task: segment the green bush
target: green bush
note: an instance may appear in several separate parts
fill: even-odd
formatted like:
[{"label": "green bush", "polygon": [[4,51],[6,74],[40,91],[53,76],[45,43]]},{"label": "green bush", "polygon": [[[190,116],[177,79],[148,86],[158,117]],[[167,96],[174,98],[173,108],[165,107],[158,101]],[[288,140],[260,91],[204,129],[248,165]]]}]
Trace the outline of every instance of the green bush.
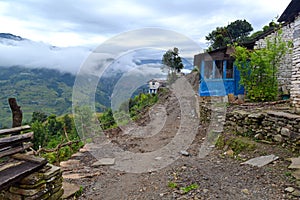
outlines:
[{"label": "green bush", "polygon": [[282,30],[278,30],[273,37],[266,39],[266,46],[259,49],[251,50],[241,46],[235,46],[235,51],[234,55],[235,59],[235,64],[240,72],[241,79],[240,84],[244,86],[246,91],[246,95],[249,100],[253,102],[257,102],[272,101],[276,100],[278,96],[278,82],[277,78],[278,68],[284,56],[288,51],[291,46],[291,42],[287,42],[282,39]]}]

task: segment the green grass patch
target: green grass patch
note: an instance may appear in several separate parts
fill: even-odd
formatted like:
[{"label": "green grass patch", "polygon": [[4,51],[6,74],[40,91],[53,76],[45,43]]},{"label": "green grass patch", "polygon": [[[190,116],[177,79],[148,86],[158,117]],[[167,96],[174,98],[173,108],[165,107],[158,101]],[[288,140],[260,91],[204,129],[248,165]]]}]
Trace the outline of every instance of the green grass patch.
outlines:
[{"label": "green grass patch", "polygon": [[173,189],[177,188],[178,184],[177,186],[177,183],[169,181],[171,182],[168,183],[168,187]]},{"label": "green grass patch", "polygon": [[188,185],[190,186],[182,187],[180,189],[182,192],[183,193],[185,194],[191,191],[199,188],[199,185],[194,183],[195,184]]},{"label": "green grass patch", "polygon": [[256,149],[256,143],[250,139],[246,137],[231,135],[226,134],[224,135],[220,135],[216,143],[216,146],[221,149],[225,148],[223,147],[228,147],[228,148],[233,150],[235,154],[238,154],[242,152],[248,151],[252,151]]}]

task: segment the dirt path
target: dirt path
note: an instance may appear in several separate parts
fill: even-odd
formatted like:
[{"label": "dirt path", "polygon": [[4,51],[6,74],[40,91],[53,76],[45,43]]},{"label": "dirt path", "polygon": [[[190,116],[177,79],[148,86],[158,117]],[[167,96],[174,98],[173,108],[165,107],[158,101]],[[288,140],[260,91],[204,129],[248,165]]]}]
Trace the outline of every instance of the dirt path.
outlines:
[{"label": "dirt path", "polygon": [[[199,145],[194,143],[189,152],[196,152],[187,157],[182,156],[172,164],[158,171],[145,173],[128,173],[110,168],[109,166],[104,166],[95,168],[91,166],[97,160],[88,152],[83,153],[84,156],[77,157],[81,162],[81,166],[71,172],[83,175],[87,175],[88,177],[77,179],[68,179],[68,181],[81,185],[85,187],[84,192],[79,199],[142,199],[292,199],[284,191],[285,188],[293,185],[291,177],[287,175],[289,162],[284,159],[287,152],[279,148],[263,145],[259,148],[266,153],[275,153],[280,156],[279,160],[262,168],[252,167],[248,165],[240,165],[241,161],[221,156],[222,152],[214,149],[209,155],[204,158],[199,158],[196,153]],[[196,183],[199,187],[185,194],[179,188],[189,186]],[[176,183],[178,187],[174,188],[167,185],[170,183]],[[256,156],[257,152],[255,152],[247,157]]]},{"label": "dirt path", "polygon": [[[178,150],[170,149],[170,156],[156,154],[145,159],[137,171],[145,169],[140,173],[130,173],[136,170],[135,158],[141,154],[150,153],[170,144],[181,128],[179,124],[184,114],[180,107],[180,99],[173,93],[160,102],[152,111],[149,116],[142,118],[138,125],[150,125],[151,117],[166,115],[163,128],[157,133],[157,129],[146,128],[146,133],[136,128],[112,131],[107,134],[110,138],[100,144],[89,144],[78,154],[73,156],[72,160],[78,160],[79,164],[64,172],[65,180],[81,185],[85,188],[79,199],[129,200],[138,199],[227,199],[294,199],[285,192],[285,188],[294,184],[287,167],[290,163],[285,159],[291,155],[288,151],[278,146],[263,144],[258,144],[256,151],[248,152],[243,155],[245,159],[261,155],[274,154],[280,156],[278,160],[266,166],[260,168],[247,165],[241,165],[242,161],[224,156],[224,151],[213,148],[205,158],[199,157],[199,150],[206,139],[207,127],[198,123],[196,129],[196,135],[188,149],[181,148],[188,152],[189,156],[181,155]],[[114,166],[92,166],[100,157],[112,157],[117,159]],[[156,163],[168,162],[168,166],[161,168]],[[194,111],[189,110],[189,115],[192,116]],[[133,153],[128,156],[124,151]],[[188,140],[182,136],[181,140]],[[156,166],[156,170],[149,170]],[[189,126],[194,125],[190,122]]]}]

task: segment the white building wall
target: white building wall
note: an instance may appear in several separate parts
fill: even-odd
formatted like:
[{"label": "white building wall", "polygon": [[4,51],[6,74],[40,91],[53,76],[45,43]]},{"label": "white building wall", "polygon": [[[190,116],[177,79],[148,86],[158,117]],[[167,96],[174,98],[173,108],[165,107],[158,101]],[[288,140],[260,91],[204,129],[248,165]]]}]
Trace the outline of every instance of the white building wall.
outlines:
[{"label": "white building wall", "polygon": [[300,113],[300,16],[299,14],[297,18],[296,16],[294,23],[293,42],[293,47],[294,45],[293,52],[292,70],[291,87],[291,93],[292,105],[294,109],[295,112]]}]

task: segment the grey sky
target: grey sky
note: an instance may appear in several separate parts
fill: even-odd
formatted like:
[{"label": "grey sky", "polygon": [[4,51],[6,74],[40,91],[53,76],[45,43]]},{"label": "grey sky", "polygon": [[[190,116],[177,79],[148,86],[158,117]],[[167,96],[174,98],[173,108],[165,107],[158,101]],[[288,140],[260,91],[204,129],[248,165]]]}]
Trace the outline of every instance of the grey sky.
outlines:
[{"label": "grey sky", "polygon": [[238,19],[245,19],[251,23],[257,31],[281,14],[290,2],[290,0],[256,0],[252,1],[246,0],[162,0],[158,1],[150,0],[122,0],[74,0],[28,0],[0,1],[0,2],[0,32],[12,33],[33,40],[47,43],[58,46],[78,46],[82,45],[95,46],[115,35],[119,34],[125,31],[149,27],[153,27],[172,30],[178,32],[187,36],[194,40],[204,48],[206,47],[204,37],[217,26],[223,26]]}]

